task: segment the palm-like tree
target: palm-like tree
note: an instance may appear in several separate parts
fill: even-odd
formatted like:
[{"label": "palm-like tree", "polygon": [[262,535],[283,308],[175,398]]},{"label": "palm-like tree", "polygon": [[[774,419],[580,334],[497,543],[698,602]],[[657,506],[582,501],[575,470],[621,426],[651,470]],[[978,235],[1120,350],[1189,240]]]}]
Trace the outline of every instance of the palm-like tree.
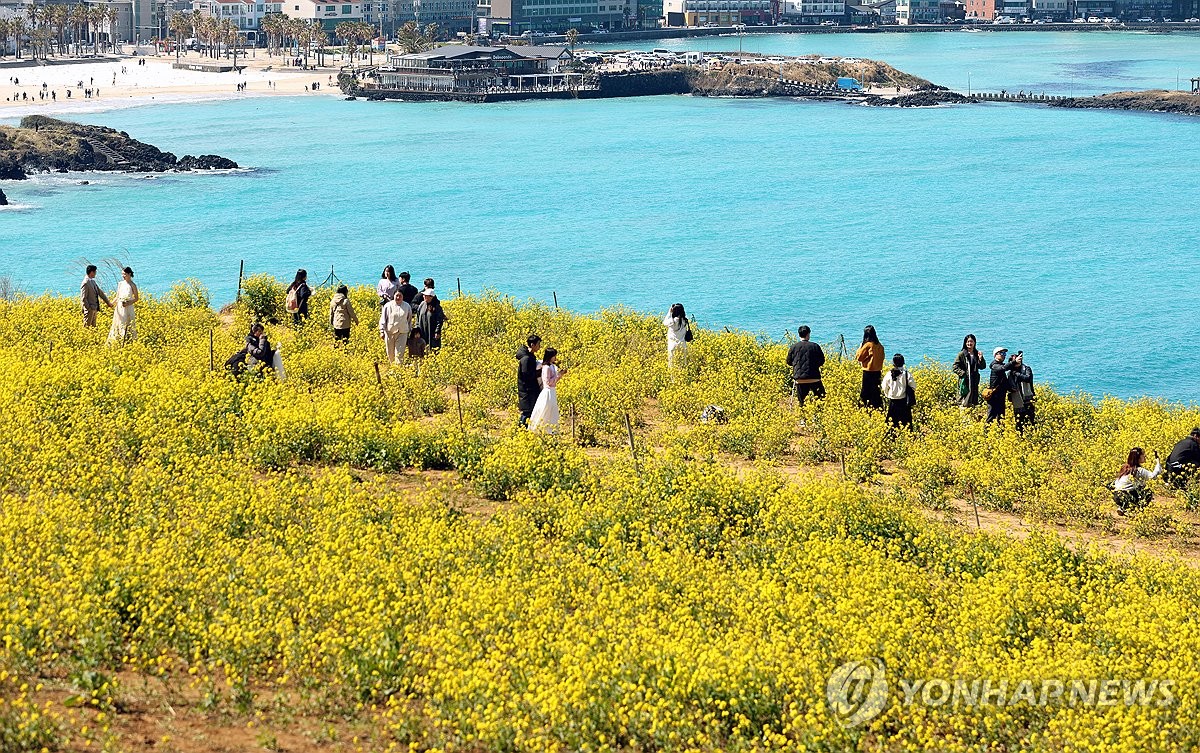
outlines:
[{"label": "palm-like tree", "polygon": [[0,17],[0,58],[6,57],[8,41],[11,35],[11,21],[5,17]]},{"label": "palm-like tree", "polygon": [[356,22],[345,21],[337,24],[334,29],[334,34],[342,43],[344,52],[349,54],[352,67],[354,60],[354,55],[357,51],[357,42],[359,33],[358,26]]},{"label": "palm-like tree", "polygon": [[321,21],[313,20],[308,28],[307,35],[309,42],[309,46],[315,44],[317,48],[318,66],[324,67],[324,60],[325,48],[329,41],[328,36],[323,27]]},{"label": "palm-like tree", "polygon": [[567,42],[573,54],[580,35],[579,31],[575,28],[571,28],[564,35]]},{"label": "palm-like tree", "polygon": [[175,45],[177,64],[180,59],[184,40],[188,38],[192,33],[194,25],[194,19],[192,13],[186,12],[178,12],[171,15],[168,22],[168,26],[171,33],[175,40]]}]

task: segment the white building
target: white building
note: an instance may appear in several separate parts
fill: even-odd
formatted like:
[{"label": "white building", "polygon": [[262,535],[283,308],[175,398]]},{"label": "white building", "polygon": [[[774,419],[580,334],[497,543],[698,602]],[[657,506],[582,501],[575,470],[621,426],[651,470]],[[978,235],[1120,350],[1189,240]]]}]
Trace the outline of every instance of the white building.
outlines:
[{"label": "white building", "polygon": [[288,17],[321,22],[326,31],[332,32],[339,23],[350,21],[364,21],[363,1],[359,0],[340,0],[336,2],[329,2],[313,0],[282,0],[282,13]]},{"label": "white building", "polygon": [[840,20],[845,14],[845,3],[840,1],[836,2],[829,0],[786,0],[783,6],[783,13],[785,18],[803,23],[817,23],[827,20]]},{"label": "white building", "polygon": [[731,26],[744,23],[754,25],[770,23],[773,10],[771,0],[664,0],[663,9],[668,26]]},{"label": "white building", "polygon": [[269,14],[282,14],[282,2],[256,2],[252,0],[193,0],[191,10],[218,19],[230,19],[243,31],[257,33],[261,26],[262,19]]},{"label": "white building", "polygon": [[896,0],[896,22],[902,25],[917,24],[938,23],[942,21],[941,0]]}]

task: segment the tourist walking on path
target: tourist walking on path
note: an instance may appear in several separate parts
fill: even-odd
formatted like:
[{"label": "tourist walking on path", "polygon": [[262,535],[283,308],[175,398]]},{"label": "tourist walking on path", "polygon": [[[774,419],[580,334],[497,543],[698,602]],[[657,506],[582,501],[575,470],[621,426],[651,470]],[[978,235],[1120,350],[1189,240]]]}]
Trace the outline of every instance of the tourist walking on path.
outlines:
[{"label": "tourist walking on path", "polygon": [[1121,515],[1140,510],[1147,506],[1153,499],[1153,493],[1148,487],[1146,482],[1158,476],[1162,469],[1157,453],[1155,453],[1155,466],[1153,471],[1146,470],[1143,466],[1145,462],[1145,451],[1139,447],[1133,447],[1129,453],[1126,462],[1120,470],[1112,488],[1118,511]]},{"label": "tourist walking on path", "polygon": [[902,354],[895,354],[892,359],[893,366],[882,379],[881,387],[882,395],[889,399],[886,417],[887,422],[895,426],[911,428],[913,422],[912,409],[915,404],[916,386],[911,374],[905,367],[905,360]]},{"label": "tourist walking on path", "polygon": [[423,338],[423,333],[419,327],[414,327],[411,332],[407,342],[407,352],[409,357],[413,359],[421,359],[425,356],[427,345]]},{"label": "tourist walking on path", "polygon": [[786,362],[792,369],[793,390],[799,405],[803,406],[808,395],[812,395],[817,398],[824,398],[826,394],[822,381],[821,368],[825,362],[825,356],[822,349],[818,344],[810,342],[811,328],[803,324],[797,330],[800,340],[789,347]]},{"label": "tourist walking on path", "polygon": [[412,327],[412,312],[410,306],[404,302],[401,292],[397,289],[393,294],[393,299],[383,306],[381,312],[379,326],[380,333],[384,343],[388,362],[395,364],[402,362],[406,350],[408,336]]},{"label": "tourist walking on path", "polygon": [[140,299],[138,288],[133,281],[134,271],[128,266],[122,270],[122,279],[117,288],[113,319],[108,337],[108,344],[130,342],[137,339],[136,318],[136,304]]},{"label": "tourist walking on path", "polygon": [[386,265],[382,273],[381,278],[377,286],[377,294],[379,298],[381,308],[393,299],[394,295],[400,284],[392,265]]},{"label": "tourist walking on path", "polygon": [[344,342],[349,340],[351,326],[359,323],[358,318],[352,303],[349,299],[347,286],[343,284],[338,287],[330,303],[330,319],[335,341]]},{"label": "tourist walking on path", "polygon": [[1036,395],[1033,385],[1033,371],[1023,362],[1023,352],[1018,352],[1012,359],[1014,367],[1012,371],[1011,380],[1012,389],[1010,399],[1013,405],[1017,430],[1023,430],[1026,426],[1033,425],[1036,421],[1035,409],[1036,401]]},{"label": "tourist walking on path", "polygon": [[673,303],[663,321],[664,325],[667,329],[667,359],[669,368],[685,367],[688,345],[692,338],[690,327],[683,305],[679,303]]},{"label": "tourist walking on path", "polygon": [[441,304],[432,287],[426,287],[422,292],[423,299],[416,313],[416,325],[420,327],[430,348],[435,351],[441,347],[442,329],[447,320]]},{"label": "tourist walking on path", "polygon": [[1175,488],[1183,488],[1200,470],[1200,427],[1192,429],[1188,436],[1176,443],[1167,459],[1164,480]]},{"label": "tourist walking on path", "polygon": [[311,296],[311,290],[307,284],[307,273],[305,269],[299,269],[293,281],[289,287],[285,307],[293,316],[293,325],[300,326],[309,314],[309,300]]},{"label": "tourist walking on path", "polygon": [[541,389],[539,375],[540,365],[536,353],[541,348],[542,340],[537,334],[531,334],[527,339],[526,344],[519,347],[516,352],[517,366],[517,384],[519,419],[519,424],[526,427],[532,414]]},{"label": "tourist walking on path", "polygon": [[542,387],[529,420],[529,429],[533,431],[544,431],[548,433],[556,433],[560,419],[560,412],[556,392],[556,386],[559,380],[567,374],[567,369],[559,369],[557,365],[557,351],[553,348],[546,348],[541,368],[541,375]]},{"label": "tourist walking on path", "polygon": [[989,407],[986,422],[1000,421],[1005,414],[1006,406],[1011,387],[1011,381],[1010,376],[1016,362],[1007,360],[1008,348],[998,347],[993,350],[993,360],[990,364],[990,374],[989,385],[983,396]]},{"label": "tourist walking on path", "polygon": [[874,327],[869,325],[864,328],[862,343],[856,353],[856,360],[862,365],[862,381],[860,393],[860,402],[866,407],[879,409],[883,407],[881,394],[882,370],[885,354]]},{"label": "tourist walking on path", "polygon": [[968,334],[964,339],[962,348],[955,358],[951,368],[959,379],[959,390],[960,404],[964,407],[972,407],[978,404],[979,396],[980,370],[986,366],[985,360],[977,347],[976,337],[972,334]]},{"label": "tourist walking on path", "polygon": [[411,276],[409,272],[405,271],[400,273],[399,278],[399,288],[403,295],[404,301],[410,305],[414,311],[421,301],[418,298],[419,290],[410,283]]},{"label": "tourist walking on path", "polygon": [[112,304],[95,279],[97,271],[96,265],[89,264],[86,268],[85,275],[81,284],[81,298],[84,327],[95,327],[100,301],[112,308]]}]

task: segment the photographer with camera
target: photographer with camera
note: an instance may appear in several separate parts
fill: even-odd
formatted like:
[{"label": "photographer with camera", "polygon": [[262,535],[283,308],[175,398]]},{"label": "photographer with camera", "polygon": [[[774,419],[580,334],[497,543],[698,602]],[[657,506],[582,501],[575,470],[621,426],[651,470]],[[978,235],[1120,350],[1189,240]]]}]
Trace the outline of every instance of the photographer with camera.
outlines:
[{"label": "photographer with camera", "polygon": [[986,422],[998,421],[1002,419],[1004,415],[1009,394],[1011,390],[1011,382],[1010,375],[1016,368],[1014,360],[1007,358],[1008,348],[998,347],[993,350],[993,361],[989,364],[990,372],[989,386],[983,392],[983,397],[989,406]]},{"label": "photographer with camera", "polygon": [[1025,426],[1035,424],[1035,410],[1036,394],[1033,387],[1033,372],[1023,361],[1023,351],[1019,351],[1009,359],[1013,367],[1011,374],[1011,401],[1013,405],[1017,430],[1024,430]]}]

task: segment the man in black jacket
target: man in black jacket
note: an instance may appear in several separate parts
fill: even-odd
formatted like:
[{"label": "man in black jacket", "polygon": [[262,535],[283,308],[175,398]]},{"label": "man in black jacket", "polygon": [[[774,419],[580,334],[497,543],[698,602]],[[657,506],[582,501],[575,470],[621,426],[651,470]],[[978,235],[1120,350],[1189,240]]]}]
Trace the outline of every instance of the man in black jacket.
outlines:
[{"label": "man in black jacket", "polygon": [[826,393],[823,384],[820,370],[826,360],[820,345],[809,341],[811,330],[806,324],[797,328],[800,340],[790,347],[787,354],[787,364],[792,367],[793,387],[799,405],[803,405],[807,396],[811,394],[818,398],[824,398]]},{"label": "man in black jacket", "polygon": [[1007,361],[1008,348],[996,347],[993,353],[994,358],[990,365],[990,374],[989,387],[991,393],[987,401],[989,407],[986,422],[998,421],[1002,420],[1005,413],[1008,396],[1011,389],[1011,372],[1017,367],[1015,361]]},{"label": "man in black jacket", "polygon": [[1165,468],[1164,479],[1167,483],[1177,488],[1183,488],[1192,477],[1200,470],[1200,427],[1191,429],[1190,434],[1175,445],[1166,462]]},{"label": "man in black jacket", "polygon": [[518,361],[517,378],[518,404],[520,417],[519,421],[522,426],[527,425],[540,392],[538,361],[536,353],[541,347],[541,338],[535,334],[531,334],[527,339],[527,344],[517,349],[516,356]]}]

